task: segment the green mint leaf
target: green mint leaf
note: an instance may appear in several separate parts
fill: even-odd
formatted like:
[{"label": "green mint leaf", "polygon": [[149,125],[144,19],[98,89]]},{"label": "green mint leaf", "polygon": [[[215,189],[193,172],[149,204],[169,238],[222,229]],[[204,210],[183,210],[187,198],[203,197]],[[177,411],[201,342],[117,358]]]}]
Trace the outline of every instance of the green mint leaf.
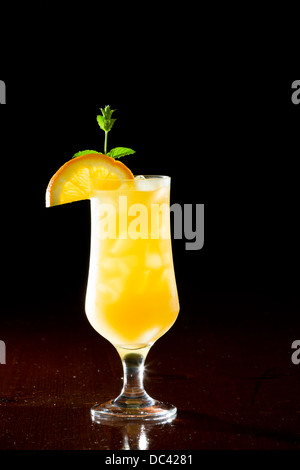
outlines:
[{"label": "green mint leaf", "polygon": [[112,113],[116,110],[111,110],[109,105],[104,108],[105,109],[101,108],[100,109],[102,113],[102,117],[101,115],[97,115],[97,120],[100,127],[100,128],[106,132],[109,132],[113,126],[114,122],[115,124],[116,119],[112,119]]},{"label": "green mint leaf", "polygon": [[107,106],[103,109],[104,108],[100,108],[100,109],[102,113],[106,120],[107,119],[111,119],[112,113],[116,110],[111,110],[110,106],[109,105]]},{"label": "green mint leaf", "polygon": [[134,154],[135,152],[135,151],[129,148],[121,147],[116,147],[108,152],[107,155],[115,159],[117,159],[123,157],[127,155]]},{"label": "green mint leaf", "polygon": [[88,154],[99,154],[99,152],[94,150],[83,150],[85,151],[80,151],[74,154],[72,158],[74,158]]},{"label": "green mint leaf", "polygon": [[104,125],[104,117],[100,115],[97,115],[97,121],[99,125],[102,130],[106,130],[104,128],[105,123]]}]

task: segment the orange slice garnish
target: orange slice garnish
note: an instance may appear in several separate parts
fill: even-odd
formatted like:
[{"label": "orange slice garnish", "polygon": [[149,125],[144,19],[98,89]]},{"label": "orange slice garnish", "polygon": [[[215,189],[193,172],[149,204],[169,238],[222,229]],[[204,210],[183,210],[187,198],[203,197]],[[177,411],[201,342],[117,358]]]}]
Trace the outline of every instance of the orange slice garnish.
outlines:
[{"label": "orange slice garnish", "polygon": [[46,192],[46,207],[68,203],[92,198],[96,190],[111,190],[118,189],[124,179],[135,179],[129,168],[122,163],[106,155],[98,153],[90,153],[72,159],[68,161],[54,174],[49,183]]}]

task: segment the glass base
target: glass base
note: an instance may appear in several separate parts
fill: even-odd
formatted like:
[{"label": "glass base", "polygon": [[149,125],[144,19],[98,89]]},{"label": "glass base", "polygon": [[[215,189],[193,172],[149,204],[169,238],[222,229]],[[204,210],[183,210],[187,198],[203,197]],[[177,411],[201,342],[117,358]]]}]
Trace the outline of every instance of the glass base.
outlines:
[{"label": "glass base", "polygon": [[152,403],[147,406],[135,406],[131,403],[129,406],[117,404],[115,400],[110,400],[106,403],[94,405],[91,409],[92,420],[99,423],[102,422],[106,422],[110,420],[122,420],[155,422],[166,423],[172,421],[176,416],[177,412],[177,408],[169,403],[165,403],[152,399]]}]

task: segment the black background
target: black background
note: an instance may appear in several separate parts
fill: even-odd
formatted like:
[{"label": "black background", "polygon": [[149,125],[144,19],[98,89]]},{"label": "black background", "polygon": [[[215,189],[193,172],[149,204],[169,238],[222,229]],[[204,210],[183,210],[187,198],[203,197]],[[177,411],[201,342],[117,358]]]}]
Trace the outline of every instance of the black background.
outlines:
[{"label": "black background", "polygon": [[225,77],[221,94],[214,79],[206,82],[194,77],[185,77],[180,90],[172,80],[174,69],[168,69],[166,74],[142,87],[136,74],[113,79],[107,88],[96,77],[71,75],[52,81],[46,74],[39,78],[33,74],[7,78],[7,105],[1,108],[2,201],[3,270],[6,274],[6,286],[3,300],[33,301],[59,295],[85,282],[89,244],[89,205],[88,201],[49,209],[44,208],[45,189],[52,174],[77,151],[86,148],[103,150],[103,136],[96,122],[99,106],[111,105],[116,111],[117,122],[109,137],[109,146],[127,146],[136,149],[136,154],[123,160],[135,174],[169,174],[172,178],[171,203],[205,203],[205,246],[200,251],[186,251],[184,240],[173,240],[174,258],[179,285],[184,291],[196,292],[207,290],[281,292],[297,293],[299,264],[297,142],[300,109],[291,102],[291,79],[265,76],[236,84],[233,76]]},{"label": "black background", "polygon": [[30,6],[10,7],[1,34],[3,44],[0,79],[5,80],[7,88],[7,104],[0,109],[2,181],[2,267],[6,279],[2,302],[9,304],[13,302],[30,303],[58,298],[75,289],[85,289],[89,243],[89,202],[83,202],[46,210],[44,206],[45,189],[52,174],[79,149],[103,149],[103,136],[95,120],[100,108],[109,103],[116,111],[117,122],[109,137],[109,146],[127,146],[136,149],[136,154],[123,160],[134,173],[167,174],[172,177],[171,203],[205,203],[205,247],[198,251],[185,251],[184,241],[173,240],[175,266],[181,298],[199,308],[199,293],[209,291],[269,293],[289,300],[297,297],[299,281],[298,202],[298,178],[297,163],[300,108],[291,103],[291,84],[297,77],[290,73],[292,61],[287,58],[287,50],[273,42],[271,47],[262,17],[256,24],[255,39],[243,20],[232,32],[204,10],[197,14],[191,8],[175,7],[161,11],[147,4],[141,10],[129,5],[116,8],[103,5],[97,11],[90,2],[65,8],[34,1]]},{"label": "black background", "polygon": [[295,77],[285,78],[267,72],[237,77],[236,67],[223,75],[202,76],[201,71],[182,70],[178,62],[167,66],[158,58],[149,65],[147,59],[110,76],[95,64],[85,72],[73,71],[71,65],[61,70],[61,65],[42,57],[41,64],[31,56],[33,65],[21,75],[14,73],[4,78],[7,86],[7,106],[1,106],[2,204],[2,267],[5,277],[2,301],[3,305],[33,305],[56,301],[78,293],[80,300],[84,295],[88,269],[89,235],[89,201],[47,209],[44,205],[45,191],[49,180],[56,170],[77,151],[88,148],[103,150],[103,134],[95,120],[100,108],[110,103],[118,120],[109,136],[109,147],[126,146],[135,148],[136,154],[123,160],[135,174],[169,174],[172,178],[171,203],[205,203],[205,245],[200,251],[186,251],[185,240],[173,240],[174,260],[179,292],[186,314],[198,315],[206,294],[214,292],[248,293],[271,297],[275,302],[290,301],[298,310],[299,259],[297,141],[300,110],[291,101],[291,84]]},{"label": "black background", "polygon": [[[103,136],[95,120],[100,108],[110,103],[118,120],[109,136],[109,146],[127,146],[136,149],[136,154],[123,160],[134,173],[167,174],[172,177],[171,203],[205,203],[205,245],[200,251],[185,251],[185,240],[173,240],[174,261],[182,314],[174,326],[180,329],[188,317],[191,323],[207,313],[209,305],[229,298],[234,304],[239,298],[256,307],[242,314],[239,308],[224,309],[212,308],[214,315],[206,321],[234,328],[236,323],[255,326],[264,314],[265,321],[290,329],[290,340],[298,339],[300,327],[299,262],[299,175],[298,171],[300,108],[291,102],[291,84],[298,76],[293,67],[296,56],[291,53],[292,40],[286,48],[269,33],[272,21],[260,12],[248,26],[242,11],[233,30],[219,9],[210,14],[187,5],[163,9],[146,3],[141,6],[112,4],[110,9],[101,4],[95,11],[88,2],[63,8],[54,3],[36,2],[26,5],[11,5],[1,29],[1,58],[0,79],[6,82],[8,103],[0,108],[1,200],[1,325],[12,327],[21,320],[33,328],[47,316],[55,328],[81,314],[84,320],[84,299],[88,270],[90,220],[88,200],[47,210],[44,203],[47,184],[54,172],[77,151],[88,148],[102,150]],[[65,319],[56,317],[65,305]]]}]

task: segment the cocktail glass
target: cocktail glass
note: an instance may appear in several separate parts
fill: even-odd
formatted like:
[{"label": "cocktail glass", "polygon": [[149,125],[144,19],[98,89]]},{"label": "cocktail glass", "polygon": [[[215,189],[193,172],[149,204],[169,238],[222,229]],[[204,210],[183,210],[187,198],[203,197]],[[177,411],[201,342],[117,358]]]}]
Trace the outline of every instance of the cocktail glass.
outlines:
[{"label": "cocktail glass", "polygon": [[119,189],[95,191],[91,200],[91,240],[89,273],[86,297],[86,313],[89,321],[96,331],[112,343],[118,352],[123,364],[123,388],[119,396],[104,403],[97,404],[91,408],[92,418],[96,421],[115,419],[163,421],[168,421],[176,416],[176,407],[151,398],[145,391],[143,383],[145,358],[154,342],[170,329],[177,317],[179,310],[179,304],[173,264],[170,230],[170,176],[146,176],[132,180],[123,180]]}]

